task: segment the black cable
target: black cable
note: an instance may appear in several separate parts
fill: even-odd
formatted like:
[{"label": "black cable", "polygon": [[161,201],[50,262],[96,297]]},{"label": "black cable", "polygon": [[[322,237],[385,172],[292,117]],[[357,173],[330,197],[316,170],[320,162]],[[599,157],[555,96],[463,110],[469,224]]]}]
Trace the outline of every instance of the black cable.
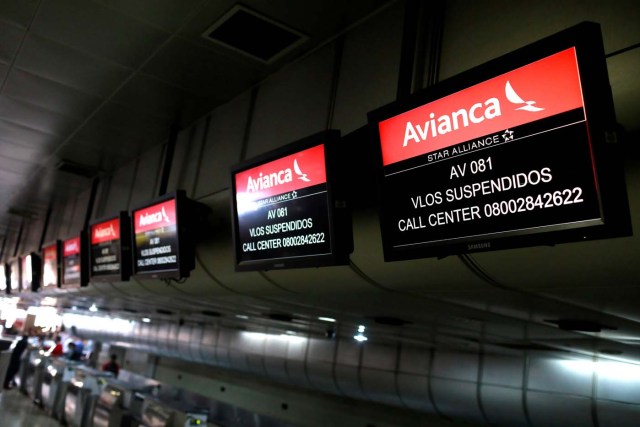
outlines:
[{"label": "black cable", "polygon": [[605,55],[605,58],[609,58],[626,52],[640,47],[640,43],[636,43],[625,48],[623,48]]}]

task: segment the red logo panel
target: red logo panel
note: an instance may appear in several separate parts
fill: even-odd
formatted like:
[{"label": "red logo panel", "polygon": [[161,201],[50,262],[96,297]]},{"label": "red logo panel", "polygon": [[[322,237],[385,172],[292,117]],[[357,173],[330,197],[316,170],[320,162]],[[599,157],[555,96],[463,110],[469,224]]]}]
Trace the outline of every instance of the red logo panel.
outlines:
[{"label": "red logo panel", "polygon": [[499,131],[549,117],[584,106],[576,57],[575,48],[570,48],[522,67],[380,122],[379,130],[384,166],[405,160]]}]

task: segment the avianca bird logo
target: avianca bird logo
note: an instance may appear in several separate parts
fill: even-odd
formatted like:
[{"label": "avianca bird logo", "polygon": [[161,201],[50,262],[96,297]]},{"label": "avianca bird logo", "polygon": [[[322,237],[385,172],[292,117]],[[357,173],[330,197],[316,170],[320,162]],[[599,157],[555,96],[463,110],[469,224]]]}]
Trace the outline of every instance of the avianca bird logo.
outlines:
[{"label": "avianca bird logo", "polygon": [[307,174],[303,173],[300,168],[297,162],[297,159],[294,159],[294,165],[293,163],[295,173],[298,175],[298,179],[302,180],[306,182],[310,182],[310,180],[307,176]]},{"label": "avianca bird logo", "polygon": [[527,104],[520,107],[516,108],[516,110],[523,110],[531,112],[536,112],[544,110],[544,108],[533,106],[537,102],[531,100],[525,101],[518,95],[512,87],[508,80],[505,86],[505,94],[507,98],[511,103],[518,104]]},{"label": "avianca bird logo", "polygon": [[161,214],[165,222],[170,223],[171,223],[170,219],[167,214],[165,210],[164,205],[161,210]]}]

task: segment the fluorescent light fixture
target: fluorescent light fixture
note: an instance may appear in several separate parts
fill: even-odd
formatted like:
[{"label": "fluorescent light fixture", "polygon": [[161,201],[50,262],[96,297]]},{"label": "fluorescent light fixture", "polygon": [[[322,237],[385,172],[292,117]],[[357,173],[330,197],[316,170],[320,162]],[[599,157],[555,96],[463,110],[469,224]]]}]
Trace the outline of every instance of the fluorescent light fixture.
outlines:
[{"label": "fluorescent light fixture", "polygon": [[361,334],[357,334],[359,335],[354,335],[353,337],[356,341],[361,342],[367,341],[368,339],[367,337]]},{"label": "fluorescent light fixture", "polygon": [[147,317],[144,317],[140,320],[142,320],[142,322],[146,323],[150,323],[151,321],[151,319]]},{"label": "fluorescent light fixture", "polygon": [[336,322],[336,319],[328,317],[318,317],[318,321],[319,320],[326,322],[330,322],[332,323]]},{"label": "fluorescent light fixture", "polygon": [[234,317],[245,320],[249,319],[249,316],[243,315],[237,315]]}]

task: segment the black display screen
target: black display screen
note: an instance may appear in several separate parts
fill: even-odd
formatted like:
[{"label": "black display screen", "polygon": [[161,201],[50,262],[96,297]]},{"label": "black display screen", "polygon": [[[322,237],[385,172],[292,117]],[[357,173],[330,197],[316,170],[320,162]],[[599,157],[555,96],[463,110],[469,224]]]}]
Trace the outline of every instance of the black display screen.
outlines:
[{"label": "black display screen", "polygon": [[55,242],[44,246],[42,253],[42,285],[43,289],[53,288],[57,288],[60,283],[59,271],[60,249],[60,245],[59,240]]},{"label": "black display screen", "polygon": [[123,212],[119,216],[97,221],[90,225],[90,255],[89,260],[91,281],[127,280],[130,274],[130,259],[129,242],[131,238],[129,231],[130,229],[130,222],[128,216]]},{"label": "black display screen", "polygon": [[[410,102],[396,103],[369,114],[381,159],[380,212],[385,260],[396,260],[605,237],[601,232],[590,234],[586,230],[601,228],[618,216],[621,231],[609,231],[610,236],[630,234],[626,196],[623,181],[603,177],[602,169],[613,170],[600,130],[611,123],[613,113],[604,59],[593,52],[593,39],[600,39],[598,27],[588,25],[577,27],[487,64],[418,94]],[[618,199],[602,198],[614,193]]]},{"label": "black display screen", "polygon": [[333,172],[330,166],[330,146],[338,136],[335,131],[311,137],[289,145],[280,150],[249,161],[232,169],[235,252],[237,270],[254,270],[339,264],[345,261],[345,246],[335,234],[336,220],[331,182]]},{"label": "black display screen", "polygon": [[181,278],[188,277],[190,270],[195,267],[194,252],[194,240],[192,234],[198,226],[193,218],[197,204],[186,198],[184,191],[180,190],[164,196],[137,209],[132,211],[133,231],[132,247],[133,255],[133,274],[155,278]]},{"label": "black display screen", "polygon": [[63,241],[62,273],[62,285],[80,285],[82,277],[82,258],[81,249],[82,245],[80,236],[74,237]]}]

